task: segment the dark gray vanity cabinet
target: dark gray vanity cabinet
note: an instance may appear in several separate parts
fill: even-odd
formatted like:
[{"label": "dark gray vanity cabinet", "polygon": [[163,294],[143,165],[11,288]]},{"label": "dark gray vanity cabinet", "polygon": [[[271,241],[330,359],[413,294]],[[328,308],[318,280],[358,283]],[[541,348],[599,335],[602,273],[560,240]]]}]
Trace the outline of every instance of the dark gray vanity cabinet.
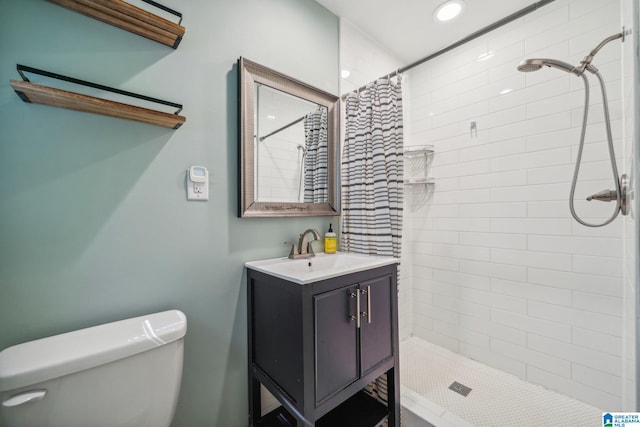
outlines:
[{"label": "dark gray vanity cabinet", "polygon": [[[397,265],[393,264],[307,284],[298,284],[250,269],[247,270],[248,286],[249,426],[289,426],[374,427],[387,418],[391,427],[399,427],[399,391],[397,313]],[[388,405],[381,404],[361,390],[382,374],[387,374]],[[283,406],[269,414],[261,415],[260,384],[264,385]]]}]

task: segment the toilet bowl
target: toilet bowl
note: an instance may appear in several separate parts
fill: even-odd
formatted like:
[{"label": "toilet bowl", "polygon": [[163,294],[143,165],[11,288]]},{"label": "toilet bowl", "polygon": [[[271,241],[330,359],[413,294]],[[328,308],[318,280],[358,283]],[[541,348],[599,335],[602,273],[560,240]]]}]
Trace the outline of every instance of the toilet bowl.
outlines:
[{"label": "toilet bowl", "polygon": [[168,427],[172,421],[180,390],[183,360],[183,342],[187,327],[186,316],[177,309],[114,322],[15,345],[0,352],[0,427]]}]

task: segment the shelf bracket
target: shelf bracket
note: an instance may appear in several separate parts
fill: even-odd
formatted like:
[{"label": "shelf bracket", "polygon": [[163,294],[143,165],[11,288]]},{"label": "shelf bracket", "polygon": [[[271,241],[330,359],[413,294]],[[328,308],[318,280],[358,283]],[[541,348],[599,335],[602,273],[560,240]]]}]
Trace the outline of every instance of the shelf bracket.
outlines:
[{"label": "shelf bracket", "polygon": [[178,115],[182,111],[183,105],[167,101],[114,88],[79,79],[74,78],[55,73],[50,72],[19,64],[17,64],[17,71],[25,82],[31,82],[24,73],[25,72],[36,74],[84,86],[106,91],[139,99],[146,101],[160,104],[177,108],[178,109],[174,114]]},{"label": "shelf bracket", "polygon": [[[15,80],[10,81],[14,90],[23,101],[29,103],[33,102],[116,117],[134,120],[176,129],[186,122],[186,118],[179,115],[184,105],[127,91],[39,69],[23,65],[17,64],[17,70],[25,84]],[[71,92],[31,83],[25,73],[36,74],[51,78],[68,82],[79,85],[130,97],[178,109],[172,114],[158,111]],[[26,92],[31,92],[32,97]]]},{"label": "shelf bracket", "polygon": [[53,3],[111,25],[176,49],[180,43],[185,33],[185,29],[182,25],[182,14],[153,0],[143,0],[141,1],[179,18],[178,24],[122,0],[48,0]]},{"label": "shelf bracket", "polygon": [[179,18],[178,25],[181,25],[183,17],[181,13],[174,10],[168,7],[158,3],[152,0],[142,0],[143,2],[153,6],[171,14],[178,17]]}]

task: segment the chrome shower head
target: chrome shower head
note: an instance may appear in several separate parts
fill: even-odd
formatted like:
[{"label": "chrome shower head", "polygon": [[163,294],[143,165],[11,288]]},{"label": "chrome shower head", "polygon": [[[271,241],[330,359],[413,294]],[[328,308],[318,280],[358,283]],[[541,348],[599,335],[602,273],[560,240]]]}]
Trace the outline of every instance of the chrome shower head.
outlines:
[{"label": "chrome shower head", "polygon": [[529,72],[536,71],[540,69],[544,66],[559,69],[566,72],[574,74],[578,76],[582,74],[582,71],[571,65],[562,61],[557,60],[553,59],[541,58],[531,58],[523,61],[517,67],[518,71],[525,72]]},{"label": "chrome shower head", "polygon": [[517,67],[518,71],[525,72],[531,72],[540,70],[542,67],[542,65],[534,63],[531,63],[526,60],[520,63]]}]

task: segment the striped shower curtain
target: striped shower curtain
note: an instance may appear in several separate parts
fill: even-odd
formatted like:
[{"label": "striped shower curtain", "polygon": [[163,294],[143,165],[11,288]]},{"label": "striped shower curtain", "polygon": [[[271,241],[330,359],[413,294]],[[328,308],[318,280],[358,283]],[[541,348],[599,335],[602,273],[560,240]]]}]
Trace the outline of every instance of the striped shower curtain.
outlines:
[{"label": "striped shower curtain", "polygon": [[[367,254],[400,257],[403,207],[403,124],[401,75],[395,84],[389,79],[380,79],[370,84],[360,94],[350,94],[346,100],[346,125],[341,172],[342,206],[341,250]],[[388,400],[386,375],[382,375],[367,386],[364,390],[378,400],[386,404]]]},{"label": "striped shower curtain", "polygon": [[396,84],[389,79],[381,79],[369,84],[360,94],[350,93],[346,100],[346,126],[341,171],[342,209],[341,248],[345,251],[368,254],[400,257],[403,205],[403,133],[401,76]]},{"label": "striped shower curtain", "polygon": [[305,142],[304,181],[304,203],[326,203],[328,200],[328,172],[327,168],[328,164],[328,109],[325,107],[321,107],[317,110],[304,116]]}]

